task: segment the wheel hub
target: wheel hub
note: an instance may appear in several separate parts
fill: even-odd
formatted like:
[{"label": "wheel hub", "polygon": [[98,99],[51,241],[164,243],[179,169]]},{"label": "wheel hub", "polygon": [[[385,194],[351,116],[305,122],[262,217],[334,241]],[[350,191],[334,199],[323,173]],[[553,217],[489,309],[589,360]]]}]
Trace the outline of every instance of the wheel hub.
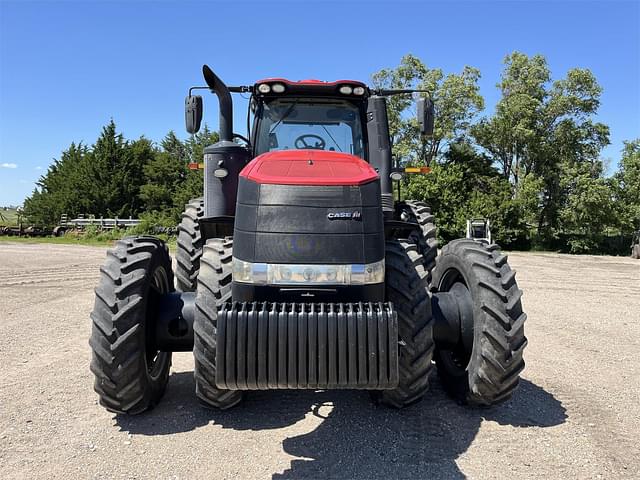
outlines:
[{"label": "wheel hub", "polygon": [[471,352],[473,345],[474,330],[473,313],[473,301],[470,293],[464,282],[456,281],[447,290],[432,294],[432,308],[434,319],[434,336],[437,346],[446,349],[462,348],[465,352]]}]

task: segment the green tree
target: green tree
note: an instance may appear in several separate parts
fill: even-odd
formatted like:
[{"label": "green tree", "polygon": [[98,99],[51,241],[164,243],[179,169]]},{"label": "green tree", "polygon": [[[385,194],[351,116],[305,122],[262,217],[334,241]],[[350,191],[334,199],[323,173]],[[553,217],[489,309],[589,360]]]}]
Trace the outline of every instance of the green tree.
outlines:
[{"label": "green tree", "polygon": [[399,66],[393,69],[383,69],[373,75],[373,83],[376,88],[399,89],[419,88],[428,90],[431,94],[435,104],[436,119],[433,138],[428,140],[421,137],[415,113],[415,103],[409,95],[397,95],[388,98],[389,126],[395,154],[405,161],[430,164],[433,159],[438,159],[448,144],[464,139],[474,118],[484,107],[484,101],[479,92],[478,81],[481,73],[476,68],[465,66],[460,74],[444,74],[442,70],[427,68],[423,62],[409,53],[401,59]]},{"label": "green tree", "polygon": [[640,228],[640,138],[630,141],[624,142],[624,146],[618,172],[616,174],[614,180],[614,188],[617,208],[620,221],[620,227],[623,232],[629,233]]},{"label": "green tree", "polygon": [[121,134],[117,133],[115,124],[112,120],[104,129],[95,144],[90,149],[81,144],[72,144],[49,168],[46,174],[41,177],[32,196],[25,201],[25,212],[31,222],[46,225],[55,225],[63,213],[73,217],[79,214],[93,214],[97,216],[138,216],[142,210],[142,202],[140,196],[140,188],[145,182],[144,166],[154,159],[157,152],[150,141],[144,138],[131,142],[125,140]]},{"label": "green tree", "polygon": [[512,245],[520,241],[525,228],[522,222],[522,206],[512,198],[510,183],[505,179],[486,156],[477,153],[470,144],[462,142],[452,143],[440,162],[432,165],[432,172],[427,175],[412,176],[405,188],[407,197],[425,201],[432,206],[438,227],[438,235],[446,241],[463,236],[466,228],[467,219],[475,217],[489,218],[493,225],[492,230],[497,240],[506,245]]},{"label": "green tree", "polygon": [[68,149],[62,152],[60,159],[54,161],[47,171],[45,175],[41,176],[32,195],[25,200],[24,211],[30,222],[40,225],[52,225],[58,222],[62,214],[75,215],[88,211],[92,206],[91,198],[87,188],[87,171],[89,163],[89,150],[85,145],[72,143]]},{"label": "green tree", "polygon": [[119,165],[116,171],[122,183],[120,192],[122,196],[122,200],[119,205],[117,201],[113,210],[119,216],[123,215],[138,216],[143,210],[144,204],[140,197],[141,193],[141,189],[146,183],[146,169],[148,164],[155,160],[160,153],[150,140],[142,137],[135,141],[127,143],[126,147],[125,164]]},{"label": "green tree", "polygon": [[516,198],[523,180],[529,175],[542,180],[541,189],[539,193],[540,207],[536,222],[539,233],[552,234],[559,226],[561,211],[568,202],[568,189],[561,182],[563,170],[583,163],[594,166],[603,147],[608,144],[609,129],[606,125],[594,122],[591,118],[599,108],[601,89],[592,73],[585,69],[571,69],[563,79],[552,82],[546,59],[540,55],[529,56],[515,51],[504,59],[505,66],[499,86],[502,95],[494,115],[479,122],[473,129],[473,136],[477,143],[500,167],[503,175],[512,182]]},{"label": "green tree", "polygon": [[154,156],[143,168],[146,183],[140,187],[140,197],[144,204],[145,211],[163,212],[174,215],[175,197],[185,181],[188,172],[185,146],[175,135],[172,131],[161,141],[162,151],[156,151]]},{"label": "green tree", "polygon": [[559,209],[559,223],[558,232],[579,234],[581,235],[568,241],[572,253],[584,253],[597,250],[599,241],[607,227],[616,223],[616,218],[613,197],[613,190],[609,181],[603,177],[603,165],[599,162],[592,165],[575,163],[563,166],[562,173],[559,183],[561,187],[563,196],[566,200]]},{"label": "green tree", "polygon": [[135,216],[140,213],[142,204],[139,198],[141,186],[145,183],[144,178],[144,166],[152,160],[156,152],[151,142],[144,138],[131,142],[126,141],[121,133],[117,133],[115,124],[112,120],[108,125],[104,127],[102,133],[92,148],[89,172],[90,189],[92,193],[94,213],[106,216]]},{"label": "green tree", "polygon": [[[204,155],[203,151],[205,147],[213,144],[219,141],[219,134],[210,130],[206,124],[205,124],[199,133],[191,136],[185,143],[185,154],[188,162],[199,163],[203,162]],[[189,200],[203,195],[203,185],[204,179],[202,170],[188,170],[184,183],[176,194],[175,199],[176,204],[181,210]]]}]

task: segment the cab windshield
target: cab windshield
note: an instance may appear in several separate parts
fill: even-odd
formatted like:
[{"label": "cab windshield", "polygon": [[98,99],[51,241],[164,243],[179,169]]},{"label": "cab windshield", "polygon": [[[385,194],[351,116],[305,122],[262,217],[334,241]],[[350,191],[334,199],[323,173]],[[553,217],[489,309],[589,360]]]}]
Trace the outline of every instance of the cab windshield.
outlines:
[{"label": "cab windshield", "polygon": [[287,98],[268,101],[258,111],[258,120],[256,136],[256,155],[268,152],[281,150],[312,149],[349,153],[365,159],[365,155],[360,111],[357,106],[347,101],[320,99]]}]

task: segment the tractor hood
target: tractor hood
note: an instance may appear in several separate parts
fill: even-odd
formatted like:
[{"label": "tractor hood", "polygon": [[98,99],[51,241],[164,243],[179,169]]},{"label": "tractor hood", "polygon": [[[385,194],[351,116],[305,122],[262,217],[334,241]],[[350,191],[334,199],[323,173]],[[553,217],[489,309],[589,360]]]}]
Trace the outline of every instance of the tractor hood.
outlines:
[{"label": "tractor hood", "polygon": [[300,185],[362,185],[378,179],[378,174],[368,163],[356,156],[338,152],[308,149],[310,150],[287,150],[268,152],[260,155],[247,164],[239,175],[259,184]]}]

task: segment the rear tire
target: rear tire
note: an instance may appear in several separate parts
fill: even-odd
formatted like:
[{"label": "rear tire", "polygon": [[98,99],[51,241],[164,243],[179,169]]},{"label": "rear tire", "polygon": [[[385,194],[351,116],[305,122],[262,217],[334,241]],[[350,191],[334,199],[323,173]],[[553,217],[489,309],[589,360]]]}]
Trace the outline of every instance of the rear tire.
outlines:
[{"label": "rear tire", "polygon": [[435,268],[438,244],[436,236],[435,216],[431,213],[431,209],[425,202],[413,200],[408,200],[397,205],[401,219],[405,219],[419,224],[419,230],[412,232],[408,239],[412,241],[418,246],[418,250],[423,258],[423,264],[427,274],[427,280],[430,285],[433,268]]},{"label": "rear tire", "polygon": [[107,260],[100,270],[101,276],[99,284],[95,291],[96,296],[94,308],[91,314],[92,331],[89,343],[93,351],[90,367],[95,376],[94,387],[100,398],[100,404],[110,411],[117,413],[137,414],[151,408],[158,403],[164,392],[168,381],[171,358],[171,352],[158,352],[154,346],[154,323],[158,296],[173,291],[173,278],[168,250],[163,242],[153,237],[132,237],[118,241],[114,249],[107,251]]},{"label": "rear tire", "polygon": [[203,244],[199,221],[204,215],[204,199],[201,197],[192,200],[185,206],[185,210],[182,214],[182,218],[178,228],[175,278],[176,276],[176,288],[181,291],[186,292],[195,291],[197,284],[197,278],[199,270]]},{"label": "rear tire", "polygon": [[392,302],[398,316],[398,330],[401,344],[399,348],[399,385],[396,389],[372,392],[373,399],[390,407],[401,408],[420,400],[428,389],[429,375],[432,368],[432,358],[434,350],[434,343],[432,335],[432,319],[430,297],[428,291],[427,276],[422,255],[418,251],[418,246],[406,240],[393,240],[386,243],[386,301]]},{"label": "rear tire", "polygon": [[216,329],[218,308],[223,304],[231,301],[232,265],[232,251],[233,243],[232,239],[212,239],[206,242],[201,260],[195,304],[194,333],[194,347],[196,395],[205,406],[221,409],[228,409],[242,401],[242,391],[220,389],[216,387]]},{"label": "rear tire", "polygon": [[514,272],[508,264],[506,256],[501,254],[498,246],[465,239],[458,239],[449,243],[443,248],[433,275],[433,288],[437,291],[449,291],[453,285],[462,283],[470,295],[473,315],[473,339],[471,348],[465,347],[461,341],[454,347],[437,346],[435,357],[439,375],[445,389],[454,398],[461,403],[477,405],[493,405],[509,399],[519,382],[519,375],[524,368],[523,352],[528,342],[523,332],[526,315],[523,311],[521,301],[522,292],[517,285]]}]

